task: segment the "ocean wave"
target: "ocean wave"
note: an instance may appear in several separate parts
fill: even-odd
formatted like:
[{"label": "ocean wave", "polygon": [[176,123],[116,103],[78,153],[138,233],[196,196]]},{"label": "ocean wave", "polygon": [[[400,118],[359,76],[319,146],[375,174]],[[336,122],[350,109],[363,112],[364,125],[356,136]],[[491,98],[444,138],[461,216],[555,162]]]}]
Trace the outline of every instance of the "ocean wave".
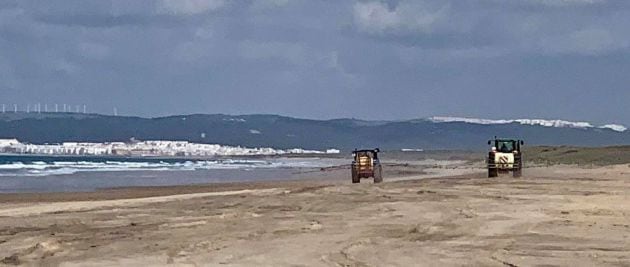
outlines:
[{"label": "ocean wave", "polygon": [[338,164],[334,160],[313,158],[311,159],[303,159],[285,158],[283,159],[257,160],[225,159],[223,160],[211,160],[189,161],[174,162],[158,161],[154,162],[120,161],[57,161],[47,162],[41,161],[23,162],[19,161],[0,164],[0,176],[38,176],[67,175],[82,172],[105,172],[128,171],[194,171],[198,170],[241,169],[272,168],[316,168],[332,166]]}]

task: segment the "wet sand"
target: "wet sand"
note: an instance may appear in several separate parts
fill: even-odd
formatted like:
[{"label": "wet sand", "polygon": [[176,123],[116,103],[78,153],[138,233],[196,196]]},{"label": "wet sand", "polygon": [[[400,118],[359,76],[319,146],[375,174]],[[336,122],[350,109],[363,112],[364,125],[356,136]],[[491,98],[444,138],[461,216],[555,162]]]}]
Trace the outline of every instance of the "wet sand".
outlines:
[{"label": "wet sand", "polygon": [[523,178],[504,177],[488,179],[481,170],[468,168],[437,168],[422,171],[406,165],[391,166],[385,183],[376,185],[368,182],[352,186],[344,168],[320,170],[322,178],[291,181],[150,188],[131,188],[72,194],[15,194],[4,196],[0,205],[0,260],[5,264],[80,266],[144,265],[195,266],[459,266],[465,265],[506,266],[556,265],[561,266],[630,266],[630,169],[627,165],[592,168],[561,166],[527,169]]}]

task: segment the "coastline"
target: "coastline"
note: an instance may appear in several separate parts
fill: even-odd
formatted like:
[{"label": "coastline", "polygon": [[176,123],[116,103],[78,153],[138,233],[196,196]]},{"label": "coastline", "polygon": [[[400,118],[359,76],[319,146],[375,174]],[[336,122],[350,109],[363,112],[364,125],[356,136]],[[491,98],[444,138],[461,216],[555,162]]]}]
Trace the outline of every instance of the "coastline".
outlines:
[{"label": "coastline", "polygon": [[343,154],[289,154],[267,155],[226,155],[204,156],[139,156],[117,155],[90,155],[54,154],[38,154],[16,153],[0,153],[0,157],[4,156],[9,157],[21,158],[34,157],[49,158],[53,159],[60,158],[85,159],[96,159],[139,160],[179,160],[188,161],[226,159],[254,159],[277,158],[342,158],[348,155]]},{"label": "coastline", "polygon": [[[295,168],[288,177],[277,177],[271,180],[247,181],[239,181],[193,184],[161,186],[127,186],[98,189],[93,191],[41,192],[0,193],[0,203],[25,203],[105,200],[126,199],[186,194],[254,189],[285,188],[297,188],[305,186],[339,185],[349,183],[350,166],[341,165],[322,168]],[[387,175],[391,176],[385,181],[392,181],[402,179],[412,179],[420,175],[426,177],[437,177],[441,174],[433,173],[425,173],[427,167],[420,165],[412,165],[385,163]],[[362,181],[366,183],[371,183],[370,179]],[[444,173],[448,175],[449,171]]]}]

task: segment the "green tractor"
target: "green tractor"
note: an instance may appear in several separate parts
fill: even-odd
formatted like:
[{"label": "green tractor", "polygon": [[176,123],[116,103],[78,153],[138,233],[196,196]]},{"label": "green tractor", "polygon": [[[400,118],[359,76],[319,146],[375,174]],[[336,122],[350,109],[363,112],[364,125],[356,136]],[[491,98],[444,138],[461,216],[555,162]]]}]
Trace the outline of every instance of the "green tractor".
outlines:
[{"label": "green tractor", "polygon": [[380,151],[378,148],[370,150],[354,150],[352,156],[353,154],[352,171],[352,183],[360,183],[361,178],[367,178],[374,177],[374,183],[381,183],[383,179],[382,172],[382,167],[378,155]]},{"label": "green tractor", "polygon": [[497,177],[501,173],[508,173],[512,171],[513,177],[522,177],[523,159],[521,147],[525,143],[521,140],[509,139],[499,139],[495,137],[495,139],[488,141],[488,145],[492,146],[487,159],[488,177]]}]

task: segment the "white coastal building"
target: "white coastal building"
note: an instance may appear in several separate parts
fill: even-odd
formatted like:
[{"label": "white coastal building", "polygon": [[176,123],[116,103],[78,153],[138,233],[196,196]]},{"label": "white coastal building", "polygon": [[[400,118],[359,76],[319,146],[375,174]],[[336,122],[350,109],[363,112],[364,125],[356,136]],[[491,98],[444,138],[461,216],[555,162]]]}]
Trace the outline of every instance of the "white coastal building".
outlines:
[{"label": "white coastal building", "polygon": [[7,147],[19,144],[21,143],[16,139],[0,139],[0,147]]},{"label": "white coastal building", "polygon": [[92,155],[96,156],[103,155],[146,156],[233,156],[266,155],[303,154],[338,154],[340,151],[336,149],[330,149],[326,151],[306,150],[300,148],[285,150],[281,150],[270,148],[251,148],[217,145],[219,144],[204,144],[192,143],[185,141],[168,141],[162,140],[133,142],[129,143],[118,142],[104,143],[70,142],[65,142],[61,144],[46,144],[42,145],[30,144],[24,144],[15,139],[0,139],[0,152],[10,153],[31,154],[58,155]]}]

